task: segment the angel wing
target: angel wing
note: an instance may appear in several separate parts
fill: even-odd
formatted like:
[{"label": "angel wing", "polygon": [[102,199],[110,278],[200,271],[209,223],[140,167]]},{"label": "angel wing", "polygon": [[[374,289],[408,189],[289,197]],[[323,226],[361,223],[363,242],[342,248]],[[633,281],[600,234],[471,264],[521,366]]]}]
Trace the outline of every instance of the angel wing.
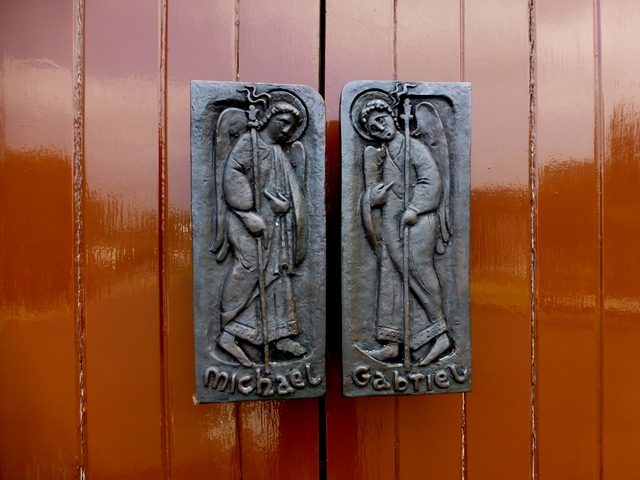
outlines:
[{"label": "angel wing", "polygon": [[221,183],[225,163],[228,156],[240,136],[248,131],[248,118],[245,111],[237,108],[228,108],[221,113],[218,119],[216,130],[216,135],[213,154],[214,188],[214,203],[213,207],[214,217],[212,242],[209,250],[215,253],[218,261],[223,261],[228,252],[229,246],[226,233],[225,222],[227,207],[223,196]]},{"label": "angel wing", "polygon": [[444,253],[445,244],[447,244],[452,233],[452,228],[450,220],[450,177],[449,150],[442,122],[436,109],[431,103],[423,102],[416,106],[415,111],[415,116],[417,127],[411,134],[427,145],[435,159],[441,176],[441,180],[443,188],[443,197],[437,210],[440,227],[440,233],[436,247],[436,251],[440,254]]},{"label": "angel wing", "polygon": [[295,175],[296,181],[290,182],[293,210],[295,221],[294,249],[295,255],[294,261],[297,266],[306,256],[309,242],[308,211],[305,197],[306,187],[306,155],[304,147],[301,143],[296,141],[291,146],[288,152],[288,157],[293,169],[292,175]]},{"label": "angel wing", "polygon": [[304,189],[306,185],[306,155],[304,147],[300,142],[296,141],[291,146],[289,153],[289,157],[292,164],[295,170],[300,184]]}]

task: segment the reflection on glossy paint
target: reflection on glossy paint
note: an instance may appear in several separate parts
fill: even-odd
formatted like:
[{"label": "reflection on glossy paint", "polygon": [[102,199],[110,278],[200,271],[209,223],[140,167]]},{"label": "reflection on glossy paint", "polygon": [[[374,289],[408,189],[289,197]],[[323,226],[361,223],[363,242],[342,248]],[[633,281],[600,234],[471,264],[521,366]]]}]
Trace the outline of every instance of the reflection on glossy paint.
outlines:
[{"label": "reflection on glossy paint", "polygon": [[71,45],[72,4],[33,1],[27,2],[0,2],[0,181],[0,478],[69,478],[75,475],[77,455],[76,366],[73,277],[73,219],[71,158],[73,134],[72,130]]}]

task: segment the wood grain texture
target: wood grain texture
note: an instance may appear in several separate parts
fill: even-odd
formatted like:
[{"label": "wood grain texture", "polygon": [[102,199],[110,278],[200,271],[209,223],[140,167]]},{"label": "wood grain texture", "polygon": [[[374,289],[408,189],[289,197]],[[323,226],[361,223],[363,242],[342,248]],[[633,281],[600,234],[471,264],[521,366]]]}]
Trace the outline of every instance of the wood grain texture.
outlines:
[{"label": "wood grain texture", "polygon": [[86,5],[85,20],[86,31],[85,44],[86,101],[85,106],[86,195],[85,204],[86,338],[87,432],[88,478],[157,479],[163,476],[162,452],[161,335],[158,248],[158,157],[158,134],[159,2],[150,0],[134,3],[123,1],[90,2]]},{"label": "wood grain texture", "polygon": [[464,45],[463,58],[464,80],[472,83],[472,99],[471,296],[473,361],[474,369],[473,391],[467,395],[467,479],[507,479],[531,477],[531,275],[531,247],[529,171],[529,16],[527,1],[492,0],[488,2],[464,2]]},{"label": "wood grain texture", "polygon": [[74,306],[74,209],[72,193],[73,117],[73,1],[51,2],[30,0],[23,2],[1,2],[0,7],[0,170],[0,478],[77,478],[76,460],[80,455],[79,446]]},{"label": "wood grain texture", "polygon": [[640,154],[640,103],[638,99],[640,72],[640,49],[638,23],[640,19],[640,12],[635,1],[618,0],[614,2],[599,2],[601,19],[601,65],[602,123],[604,158],[603,168],[603,273],[602,283],[604,299],[602,399],[603,479],[625,479],[640,475],[640,461],[636,447],[640,442],[640,412],[637,406],[637,399],[640,394],[640,385],[634,380],[640,373],[640,367],[635,359],[640,338],[640,288],[640,256],[636,247],[640,230],[638,219],[638,207],[640,203],[640,165],[638,161]]},{"label": "wood grain texture", "polygon": [[197,477],[236,480],[241,474],[237,404],[212,404],[194,405],[193,295],[192,278],[191,233],[190,115],[190,80],[208,80],[233,81],[236,74],[236,0],[196,1],[169,1],[168,20],[167,96],[168,124],[167,158],[168,164],[168,199],[167,240],[165,244],[166,267],[168,271],[167,299],[168,325],[168,363],[172,451],[171,474],[174,480],[189,480]]},{"label": "wood grain texture", "polygon": [[[543,0],[536,2],[536,199],[536,286],[535,307],[537,323],[536,355],[537,373],[536,415],[538,457],[540,478],[550,477],[592,479],[598,478],[598,321],[600,305],[599,204],[598,158],[594,154],[597,146],[594,139],[596,116],[594,43],[594,11],[592,3],[567,0],[561,3]],[[570,366],[571,375],[560,373]]]}]

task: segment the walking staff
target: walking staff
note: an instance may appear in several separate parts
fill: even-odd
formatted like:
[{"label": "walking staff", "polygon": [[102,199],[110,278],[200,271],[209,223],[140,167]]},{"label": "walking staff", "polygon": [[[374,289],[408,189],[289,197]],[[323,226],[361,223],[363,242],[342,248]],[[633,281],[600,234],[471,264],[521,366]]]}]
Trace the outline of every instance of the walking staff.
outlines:
[{"label": "walking staff", "polygon": [[[266,316],[266,306],[264,264],[264,260],[263,249],[268,247],[268,236],[265,240],[264,246],[262,237],[256,237],[258,264],[260,311],[261,322],[263,337],[263,345],[265,372],[271,374],[268,332],[268,326]],[[258,110],[256,106],[252,104],[249,108],[248,114],[252,147],[253,160],[254,190],[254,208],[258,213],[260,205],[260,194],[258,190],[257,174],[258,176],[257,131],[256,127]]]},{"label": "walking staff", "polygon": [[[403,303],[404,335],[403,339],[404,347],[404,367],[406,371],[410,371],[411,367],[410,356],[410,313],[409,266],[409,225],[402,225],[403,231]],[[407,97],[404,101],[404,111],[401,117],[404,121],[404,159],[403,163],[404,183],[403,210],[405,213],[409,205],[410,189],[410,120],[414,117],[411,114],[411,106],[410,101]]]}]

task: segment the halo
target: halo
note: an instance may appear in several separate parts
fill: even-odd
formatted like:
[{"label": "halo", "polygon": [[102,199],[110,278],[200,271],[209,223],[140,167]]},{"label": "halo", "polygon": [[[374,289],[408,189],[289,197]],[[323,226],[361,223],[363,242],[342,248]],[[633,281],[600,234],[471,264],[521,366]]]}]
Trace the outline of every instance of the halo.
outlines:
[{"label": "halo", "polygon": [[393,101],[389,93],[382,90],[371,89],[364,92],[357,96],[352,103],[350,114],[352,125],[361,137],[367,140],[375,140],[371,137],[370,137],[363,127],[360,121],[360,114],[365,105],[372,100],[379,99],[385,101],[389,106],[393,106]]},{"label": "halo", "polygon": [[308,122],[308,116],[306,108],[303,102],[294,94],[288,91],[282,90],[274,90],[267,92],[271,96],[268,109],[275,103],[280,102],[284,102],[289,104],[296,108],[300,114],[301,118],[301,121],[295,132],[292,136],[286,143],[292,143],[299,139],[306,130]]}]

